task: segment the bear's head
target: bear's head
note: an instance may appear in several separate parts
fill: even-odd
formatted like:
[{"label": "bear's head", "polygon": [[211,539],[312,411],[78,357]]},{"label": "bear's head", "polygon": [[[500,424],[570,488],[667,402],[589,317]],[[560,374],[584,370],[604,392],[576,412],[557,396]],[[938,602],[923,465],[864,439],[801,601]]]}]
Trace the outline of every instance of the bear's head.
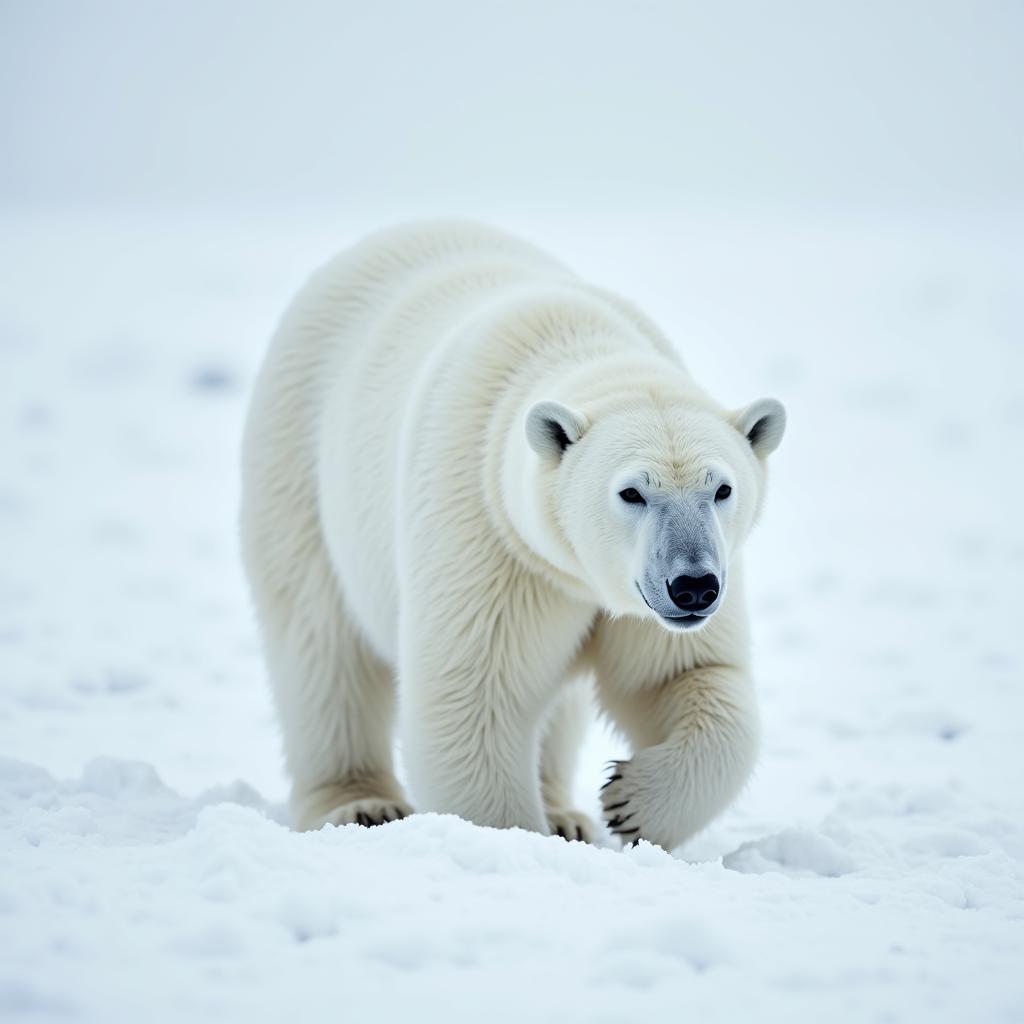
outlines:
[{"label": "bear's head", "polygon": [[555,522],[556,543],[569,548],[564,564],[572,565],[609,613],[652,615],[667,629],[678,631],[702,628],[721,605],[728,585],[729,563],[748,534],[760,511],[766,477],[765,459],[781,442],[786,420],[784,407],[774,399],[761,399],[731,414],[694,400],[668,400],[653,396],[589,413],[554,401],[537,402],[526,416],[526,440],[539,457],[538,478],[545,517]]}]

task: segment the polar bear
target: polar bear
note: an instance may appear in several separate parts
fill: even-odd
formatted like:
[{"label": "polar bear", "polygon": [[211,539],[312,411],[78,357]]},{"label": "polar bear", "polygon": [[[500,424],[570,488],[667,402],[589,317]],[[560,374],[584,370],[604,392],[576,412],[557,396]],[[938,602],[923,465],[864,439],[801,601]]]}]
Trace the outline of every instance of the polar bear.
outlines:
[{"label": "polar bear", "polygon": [[[319,269],[283,316],[255,385],[243,443],[242,548],[283,736],[295,827],[308,830],[328,823],[378,824],[417,811],[451,812],[478,824],[592,840],[596,826],[571,804],[571,782],[593,688],[600,706],[631,743],[632,758],[615,764],[600,796],[608,828],[625,842],[643,839],[671,849],[704,827],[737,793],[754,767],[759,719],[751,677],[740,551],[762,505],[766,458],[783,437],[785,410],[770,398],[729,413],[697,386],[667,338],[631,303],[585,282],[539,249],[485,225],[444,222],[399,227],[371,236]],[[392,759],[396,716],[412,803],[397,782]]]}]

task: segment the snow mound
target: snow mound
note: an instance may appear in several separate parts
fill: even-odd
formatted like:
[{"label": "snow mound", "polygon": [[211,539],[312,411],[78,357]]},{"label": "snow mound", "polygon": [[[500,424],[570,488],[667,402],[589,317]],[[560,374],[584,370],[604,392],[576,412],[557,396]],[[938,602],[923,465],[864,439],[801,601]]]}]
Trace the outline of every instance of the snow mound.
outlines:
[{"label": "snow mound", "polygon": [[[403,1020],[443,1013],[448,1020],[619,1019],[681,1005],[697,1006],[709,1020],[740,1019],[754,997],[764,1010],[778,1012],[803,988],[821,1012],[855,996],[864,972],[911,999],[948,983],[948,972],[1009,969],[1024,902],[1020,823],[978,812],[973,826],[950,826],[914,808],[931,806],[964,822],[963,804],[903,792],[859,793],[817,828],[792,828],[742,845],[721,862],[687,863],[645,843],[621,852],[529,833],[478,828],[452,816],[420,815],[369,830],[354,825],[297,835],[280,824],[256,792],[241,782],[189,800],[166,786],[149,764],[107,758],[90,761],[77,781],[59,781],[37,766],[0,759],[0,1008],[6,1017],[95,1021],[236,1019],[277,1022],[300,1007],[315,1018],[342,1008],[351,1019]],[[937,1008],[933,1018],[955,1020],[978,991]],[[1015,1005],[996,987],[981,1000],[990,1010]],[[894,816],[904,827],[896,832],[878,826]]]},{"label": "snow mound", "polygon": [[793,877],[808,877],[813,876],[836,877],[855,871],[855,863],[850,854],[828,837],[807,830],[792,828],[771,836],[744,844],[723,858],[724,867],[746,873],[760,873],[778,871]]},{"label": "snow mound", "polygon": [[[612,1004],[624,993],[673,985],[735,959],[727,941],[694,905],[700,903],[700,871],[648,845],[623,853],[523,832],[480,829],[452,816],[422,815],[374,829],[350,826],[297,835],[268,817],[257,796],[242,785],[221,792],[239,794],[245,803],[183,798],[167,788],[148,764],[104,759],[90,762],[77,782],[60,782],[36,767],[5,758],[0,764],[5,836],[0,910],[19,940],[5,943],[0,971],[0,1004],[12,1011],[117,1019],[169,1017],[215,1005],[234,977],[254,979],[242,998],[252,1019],[279,1020],[311,974],[345,995],[346,1006],[373,1013],[383,990],[413,1013],[421,1000],[468,980],[466,999],[485,1008],[501,978],[532,978],[534,984],[508,996],[508,1006],[487,1012],[509,1020],[544,1001],[568,1014],[582,990],[597,987]],[[283,971],[289,979],[268,992],[258,980]],[[54,951],[59,951],[58,981],[52,977]],[[148,965],[144,971],[124,972],[127,963]]]}]

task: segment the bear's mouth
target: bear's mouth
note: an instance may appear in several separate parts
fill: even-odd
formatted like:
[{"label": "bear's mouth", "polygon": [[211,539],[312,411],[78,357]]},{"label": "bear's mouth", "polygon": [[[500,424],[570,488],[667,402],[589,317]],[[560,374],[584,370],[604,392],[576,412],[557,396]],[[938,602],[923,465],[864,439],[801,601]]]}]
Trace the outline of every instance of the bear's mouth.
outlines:
[{"label": "bear's mouth", "polygon": [[692,628],[705,622],[709,616],[703,616],[696,614],[688,614],[680,616],[669,616],[658,613],[660,618],[665,622],[670,624],[674,627]]}]

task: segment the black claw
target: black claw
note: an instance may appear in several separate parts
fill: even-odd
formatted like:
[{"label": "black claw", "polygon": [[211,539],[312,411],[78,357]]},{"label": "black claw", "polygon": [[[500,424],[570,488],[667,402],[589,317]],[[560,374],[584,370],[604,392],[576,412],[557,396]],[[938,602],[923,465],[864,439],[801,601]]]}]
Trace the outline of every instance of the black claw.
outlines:
[{"label": "black claw", "polygon": [[567,838],[565,834],[563,826],[559,826],[556,830],[556,834],[563,839]]},{"label": "black claw", "polygon": [[391,820],[402,820],[405,816],[404,812],[397,806],[392,808],[395,817]]},{"label": "black claw", "polygon": [[584,842],[584,835],[583,828],[577,824],[576,829],[576,837],[577,841]]},{"label": "black claw", "polygon": [[620,780],[622,776],[619,774],[614,774],[602,785],[601,790],[605,790],[615,782]]},{"label": "black claw", "polygon": [[603,809],[607,812],[614,811],[626,806],[629,802],[628,799],[612,805],[607,806]]},{"label": "black claw", "polygon": [[362,811],[358,811],[356,815],[356,823],[367,828],[368,824],[368,818],[366,814]]}]

